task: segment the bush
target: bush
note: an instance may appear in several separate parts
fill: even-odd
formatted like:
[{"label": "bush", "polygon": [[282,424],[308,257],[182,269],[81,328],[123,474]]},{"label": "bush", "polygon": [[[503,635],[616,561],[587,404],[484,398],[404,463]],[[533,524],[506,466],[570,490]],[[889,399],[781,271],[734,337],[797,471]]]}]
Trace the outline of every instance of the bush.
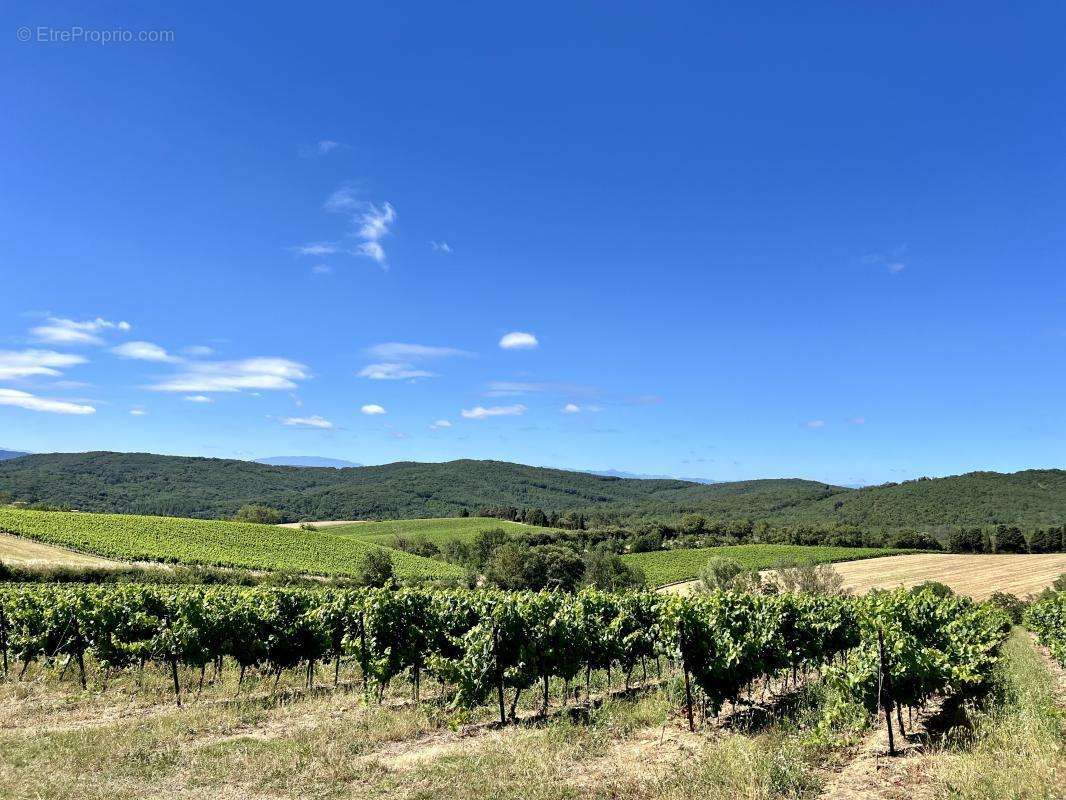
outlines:
[{"label": "bush", "polygon": [[393,581],[395,577],[394,566],[391,554],[383,548],[375,548],[368,551],[360,563],[360,579],[365,585],[377,588],[383,587]]},{"label": "bush", "polygon": [[936,596],[940,598],[952,597],[955,593],[950,587],[943,583],[935,581],[925,581],[915,586],[910,590],[913,594],[917,594],[925,590],[929,590]]},{"label": "bush", "polygon": [[1024,612],[1027,604],[1014,595],[1002,592],[995,592],[989,597],[987,602],[1000,608],[1010,619],[1012,623],[1016,625],[1021,624]]},{"label": "bush", "polygon": [[629,566],[617,555],[613,554],[591,553],[586,559],[584,580],[586,584],[605,591],[623,591],[629,589],[643,588],[647,581],[645,573],[638,567]]},{"label": "bush", "polygon": [[806,563],[784,564],[777,568],[777,581],[782,591],[788,593],[793,593],[829,596],[843,594],[843,576],[829,564],[814,565]]},{"label": "bush", "polygon": [[960,529],[952,530],[949,536],[949,550],[954,553],[979,553],[986,552],[984,532],[979,528]]},{"label": "bush", "polygon": [[280,511],[263,505],[255,504],[249,504],[243,506],[239,509],[234,517],[234,521],[264,524],[277,524],[285,521],[284,515]]},{"label": "bush", "polygon": [[735,578],[747,571],[746,567],[737,559],[726,557],[716,556],[709,559],[699,575],[700,588],[705,591],[711,591],[719,589],[728,589]]}]

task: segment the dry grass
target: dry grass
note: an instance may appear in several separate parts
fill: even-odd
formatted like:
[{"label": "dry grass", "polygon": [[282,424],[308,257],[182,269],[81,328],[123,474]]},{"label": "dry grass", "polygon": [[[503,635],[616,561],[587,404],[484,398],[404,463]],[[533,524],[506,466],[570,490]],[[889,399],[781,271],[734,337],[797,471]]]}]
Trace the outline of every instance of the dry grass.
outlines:
[{"label": "dry grass", "polygon": [[110,567],[119,566],[119,562],[77,552],[0,532],[0,562],[22,565],[52,565],[82,567],[86,566],[101,567]]},{"label": "dry grass", "polygon": [[[831,566],[844,578],[843,589],[860,595],[874,588],[888,589],[900,586],[909,587],[928,581],[935,581],[946,584],[958,594],[967,595],[979,600],[985,599],[995,592],[1006,592],[1023,598],[1040,592],[1066,571],[1066,554],[1012,554],[990,555],[936,554],[912,554],[837,563]],[[687,593],[693,590],[698,580],[664,587],[660,591]]]}]

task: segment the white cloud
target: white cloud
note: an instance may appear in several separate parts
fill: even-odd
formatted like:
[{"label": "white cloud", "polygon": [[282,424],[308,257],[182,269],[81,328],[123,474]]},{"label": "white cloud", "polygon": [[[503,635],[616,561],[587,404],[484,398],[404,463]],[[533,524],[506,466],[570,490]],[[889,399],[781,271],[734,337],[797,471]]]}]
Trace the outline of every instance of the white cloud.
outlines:
[{"label": "white cloud", "polygon": [[165,349],[153,343],[142,341],[135,341],[118,345],[110,350],[115,354],[126,359],[140,360],[156,362],[176,362],[181,360],[167,353]]},{"label": "white cloud", "polygon": [[0,388],[0,405],[8,405],[34,411],[76,415],[86,415],[95,413],[96,409],[89,405],[80,404],[61,400],[38,397],[27,392],[12,389]]},{"label": "white cloud", "polygon": [[582,409],[579,405],[572,403],[568,403],[563,407],[562,412],[568,414],[575,414],[580,413]]},{"label": "white cloud", "polygon": [[452,424],[449,420],[445,419],[439,419],[432,423],[429,427],[431,430],[435,430],[451,428]]},{"label": "white cloud", "polygon": [[327,242],[312,242],[292,248],[298,255],[305,256],[321,256],[334,254],[339,252],[339,247],[335,243]]},{"label": "white cloud", "polygon": [[147,416],[149,412],[142,408],[134,408],[129,411],[129,414],[133,416]]},{"label": "white cloud", "polygon": [[905,259],[908,249],[907,245],[902,245],[887,253],[873,253],[863,256],[862,261],[865,264],[869,264],[882,266],[891,274],[898,274],[905,270],[907,266]]},{"label": "white cloud", "polygon": [[529,349],[536,348],[539,344],[538,340],[533,334],[526,332],[510,332],[503,336],[499,342],[499,347],[506,349]]},{"label": "white cloud", "polygon": [[39,350],[32,349],[21,351],[0,351],[0,379],[18,378],[39,375],[56,376],[61,375],[60,369],[84,363],[88,360],[78,355],[61,353],[49,350]]},{"label": "white cloud", "polygon": [[275,390],[291,390],[297,388],[295,381],[309,377],[308,368],[302,364],[284,358],[260,357],[235,361],[219,362],[192,362],[187,365],[185,371],[173,377],[146,387],[152,390],[187,393],[234,392],[252,389]]},{"label": "white cloud", "polygon": [[200,404],[208,404],[215,402],[212,398],[205,395],[190,395],[183,398],[185,401]]},{"label": "white cloud", "polygon": [[433,251],[437,252],[448,253],[448,254],[452,253],[452,249],[447,242],[443,242],[431,241],[430,244]]},{"label": "white cloud", "polygon": [[358,227],[357,236],[363,240],[353,253],[369,257],[381,264],[385,264],[386,256],[384,250],[380,244],[380,240],[388,234],[390,227],[397,217],[394,207],[386,201],[381,207],[366,203],[365,210],[355,220]]},{"label": "white cloud", "polygon": [[383,415],[387,413],[385,409],[381,405],[375,404],[366,404],[361,407],[361,413],[368,415]]},{"label": "white cloud", "polygon": [[332,268],[328,265],[321,264],[315,265],[312,269],[312,273],[321,275],[328,274],[332,273]]},{"label": "white cloud", "polygon": [[389,232],[389,228],[396,218],[396,212],[392,205],[386,201],[381,208],[369,204],[367,210],[358,218],[361,225],[358,234],[361,238],[370,241],[378,241]]},{"label": "white cloud", "polygon": [[380,264],[384,264],[386,260],[386,255],[382,246],[377,241],[367,241],[359,244],[353,252],[353,254],[368,257]]},{"label": "white cloud", "polygon": [[413,379],[429,377],[435,377],[436,373],[416,368],[412,364],[395,362],[380,363],[368,365],[356,374],[361,377],[373,380],[390,380]]},{"label": "white cloud", "polygon": [[212,355],[214,351],[212,347],[200,345],[185,347],[182,351],[187,355],[195,357],[204,357]]},{"label": "white cloud", "polygon": [[31,333],[37,341],[59,344],[85,344],[98,345],[103,344],[103,340],[99,334],[107,330],[115,329],[125,332],[131,329],[130,323],[123,321],[113,322],[100,318],[92,320],[80,321],[52,317],[47,320],[45,324],[32,328]]},{"label": "white cloud", "polygon": [[468,419],[481,419],[498,416],[516,416],[524,414],[527,409],[526,405],[517,404],[516,405],[506,406],[483,407],[479,405],[471,409],[464,409],[460,412],[462,417]]},{"label": "white cloud", "polygon": [[323,207],[327,212],[336,213],[354,212],[364,205],[364,201],[360,200],[357,195],[356,190],[350,186],[343,186],[331,194],[324,203]]},{"label": "white cloud", "polygon": [[338,149],[347,146],[343,143],[335,140],[324,139],[318,141],[312,145],[301,145],[298,149],[298,153],[301,158],[311,158],[324,156]]},{"label": "white cloud", "polygon": [[284,425],[294,427],[325,429],[330,429],[334,428],[334,424],[330,421],[318,415],[314,415],[310,417],[284,417],[280,418],[280,422]]},{"label": "white cloud", "polygon": [[815,420],[811,420],[806,423],[806,427],[814,429],[823,428],[826,424],[824,420],[817,419]]},{"label": "white cloud", "polygon": [[515,396],[532,393],[552,393],[573,396],[588,396],[597,394],[597,388],[566,383],[552,382],[495,381],[490,381],[484,395],[492,397]]},{"label": "white cloud", "polygon": [[374,345],[366,350],[369,355],[386,360],[400,360],[405,361],[434,358],[468,356],[473,354],[457,348],[436,346],[430,346],[412,343],[387,342]]}]

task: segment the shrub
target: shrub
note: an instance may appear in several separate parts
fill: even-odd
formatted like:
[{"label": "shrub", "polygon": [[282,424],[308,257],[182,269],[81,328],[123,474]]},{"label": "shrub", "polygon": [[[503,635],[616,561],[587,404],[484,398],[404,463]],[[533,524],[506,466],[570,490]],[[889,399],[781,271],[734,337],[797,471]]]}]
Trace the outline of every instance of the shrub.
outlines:
[{"label": "shrub", "polygon": [[394,580],[395,576],[393,560],[391,554],[383,548],[373,548],[364,555],[360,564],[360,579],[365,585],[378,588],[385,586]]},{"label": "shrub", "polygon": [[895,548],[906,549],[935,550],[943,550],[942,546],[938,540],[926,532],[904,531],[897,534],[891,541],[890,546]]},{"label": "shrub", "polygon": [[278,510],[259,504],[249,504],[241,507],[237,512],[234,518],[237,521],[264,524],[277,524],[285,521],[284,515]]}]

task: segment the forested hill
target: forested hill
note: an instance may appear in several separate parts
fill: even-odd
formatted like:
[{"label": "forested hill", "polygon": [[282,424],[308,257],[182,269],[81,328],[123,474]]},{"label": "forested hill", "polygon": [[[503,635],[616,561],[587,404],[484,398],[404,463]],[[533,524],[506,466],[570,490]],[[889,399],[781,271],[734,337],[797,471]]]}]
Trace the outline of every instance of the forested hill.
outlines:
[{"label": "forested hill", "polygon": [[806,504],[791,506],[778,517],[795,522],[841,523],[866,529],[891,530],[914,528],[925,530],[939,526],[985,526],[1008,523],[1027,529],[1066,524],[1066,470],[1022,470],[1015,473],[975,472],[957,476],[932,479],[927,478],[854,490]]},{"label": "forested hill", "polygon": [[242,504],[261,503],[283,511],[292,519],[345,519],[450,516],[484,507],[538,507],[552,513],[574,510],[624,516],[650,516],[699,511],[715,517],[766,517],[798,504],[808,504],[842,489],[815,482],[795,479],[762,480],[704,485],[678,480],[640,480],[609,477],[502,462],[464,460],[441,463],[401,463],[345,469],[271,466],[246,461],[104,452],[32,455],[0,464],[0,491],[19,501],[87,511],[204,517],[231,517]]},{"label": "forested hill", "polygon": [[840,524],[868,530],[931,529],[939,526],[1012,524],[1028,528],[1066,524],[1066,470],[1032,470],[1008,474],[986,472],[853,489],[796,479],[760,480],[705,485],[670,479],[627,479],[501,462],[464,460],[441,463],[401,463],[344,469],[273,466],[246,461],[103,452],[29,455],[0,463],[0,494],[15,500],[88,511],[220,518],[231,516],[243,505],[256,502],[278,509],[290,519],[373,519],[451,516],[488,507],[538,507],[549,513],[572,511],[618,520],[674,516],[695,511],[714,519],[765,519],[782,523]]}]

